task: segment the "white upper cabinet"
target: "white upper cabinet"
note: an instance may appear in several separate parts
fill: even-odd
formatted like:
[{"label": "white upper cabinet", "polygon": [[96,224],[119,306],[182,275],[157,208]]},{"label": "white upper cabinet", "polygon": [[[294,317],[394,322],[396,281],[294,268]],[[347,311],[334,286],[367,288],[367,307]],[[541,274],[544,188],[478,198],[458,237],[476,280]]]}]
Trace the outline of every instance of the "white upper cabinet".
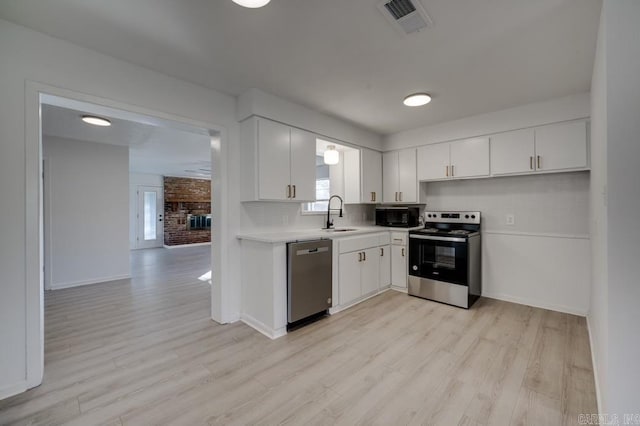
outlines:
[{"label": "white upper cabinet", "polygon": [[255,201],[264,200],[305,202],[315,200],[315,157],[316,139],[314,134],[279,123],[257,117],[253,117],[241,123],[241,152],[247,166],[242,172],[242,200],[247,201]]},{"label": "white upper cabinet", "polygon": [[550,172],[568,170],[579,170],[588,168],[587,121],[575,121],[573,122],[555,124],[534,128],[501,133],[491,137],[491,174],[497,175]]},{"label": "white upper cabinet", "polygon": [[450,147],[449,143],[440,143],[438,144],[428,145],[417,148],[417,176],[419,181],[427,181],[445,179],[449,179],[450,153]]},{"label": "white upper cabinet", "polygon": [[362,168],[361,172],[362,184],[362,194],[361,203],[377,203],[381,202],[382,196],[382,154],[379,152],[367,149],[360,149],[361,159],[361,164]]},{"label": "white upper cabinet", "polygon": [[291,127],[291,152],[290,150],[292,197],[295,201],[310,200],[315,200],[316,196],[316,136],[312,133]]},{"label": "white upper cabinet", "polygon": [[383,202],[388,203],[394,203],[398,202],[407,203],[417,203],[417,197],[416,153],[415,148],[399,151],[387,152],[382,155],[383,183]]},{"label": "white upper cabinet", "polygon": [[381,202],[382,194],[382,154],[372,150],[362,148],[358,150],[348,150],[343,153],[345,197],[345,203],[350,204],[373,204]]},{"label": "white upper cabinet", "polygon": [[524,129],[499,134],[491,136],[491,170],[492,174],[497,175],[520,173],[527,173],[535,170],[534,159],[535,152],[534,129]]},{"label": "white upper cabinet", "polygon": [[449,179],[488,176],[490,171],[489,162],[489,138],[474,138],[458,141],[428,145],[418,148],[418,181],[429,181]]},{"label": "white upper cabinet", "polygon": [[535,129],[536,169],[542,172],[554,170],[579,169],[586,168],[588,165],[587,126],[585,121],[562,123],[540,127]]},{"label": "white upper cabinet", "polygon": [[460,178],[488,176],[490,172],[490,161],[489,138],[475,138],[452,142],[450,144],[450,162],[451,166],[449,175],[453,178]]}]

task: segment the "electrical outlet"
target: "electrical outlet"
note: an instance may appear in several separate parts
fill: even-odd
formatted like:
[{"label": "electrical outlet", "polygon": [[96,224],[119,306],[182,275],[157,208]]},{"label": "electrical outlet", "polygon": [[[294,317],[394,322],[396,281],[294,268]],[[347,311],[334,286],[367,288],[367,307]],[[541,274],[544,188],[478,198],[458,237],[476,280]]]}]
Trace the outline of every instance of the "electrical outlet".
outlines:
[{"label": "electrical outlet", "polygon": [[515,218],[514,214],[507,214],[506,217],[506,224],[509,225],[515,225]]}]

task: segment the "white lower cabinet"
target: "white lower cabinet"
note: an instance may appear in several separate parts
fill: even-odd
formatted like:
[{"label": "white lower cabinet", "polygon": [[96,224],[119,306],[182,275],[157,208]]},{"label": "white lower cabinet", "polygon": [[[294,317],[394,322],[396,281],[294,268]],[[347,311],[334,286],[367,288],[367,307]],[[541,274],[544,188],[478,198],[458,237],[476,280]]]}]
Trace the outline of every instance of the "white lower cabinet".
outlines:
[{"label": "white lower cabinet", "polygon": [[347,306],[355,302],[359,299],[377,293],[380,289],[390,285],[391,273],[389,233],[376,234],[359,237],[352,237],[339,240],[338,273],[339,306]]},{"label": "white lower cabinet", "polygon": [[407,259],[408,255],[407,250],[407,242],[408,234],[399,232],[391,232],[391,286],[401,289],[407,289],[408,269]]}]

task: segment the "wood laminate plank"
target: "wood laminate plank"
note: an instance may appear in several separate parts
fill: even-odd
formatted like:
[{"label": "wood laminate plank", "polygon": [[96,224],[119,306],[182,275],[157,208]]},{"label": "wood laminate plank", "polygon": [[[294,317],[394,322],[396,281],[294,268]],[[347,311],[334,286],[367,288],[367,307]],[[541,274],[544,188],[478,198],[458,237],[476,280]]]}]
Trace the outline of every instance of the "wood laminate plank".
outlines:
[{"label": "wood laminate plank", "polygon": [[132,251],[132,279],[49,292],[45,296],[45,374],[42,386],[0,402],[0,425],[27,424],[200,425],[237,424],[344,424],[389,425],[393,424],[478,425],[532,424],[539,425],[575,424],[579,413],[596,413],[595,388],[585,318],[484,298],[468,311],[390,291],[272,341],[243,324],[218,325],[210,320],[210,285],[197,279],[209,269],[210,247],[169,250],[157,249]]}]

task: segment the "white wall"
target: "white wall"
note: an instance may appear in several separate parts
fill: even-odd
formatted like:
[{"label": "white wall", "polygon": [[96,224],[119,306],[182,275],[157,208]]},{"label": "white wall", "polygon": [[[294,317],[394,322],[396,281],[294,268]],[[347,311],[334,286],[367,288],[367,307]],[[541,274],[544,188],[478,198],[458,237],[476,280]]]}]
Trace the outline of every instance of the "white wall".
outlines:
[{"label": "white wall", "polygon": [[478,136],[482,136],[500,132],[537,126],[557,122],[589,117],[590,111],[590,104],[589,93],[583,93],[542,102],[533,103],[489,113],[477,115],[452,121],[405,131],[387,136],[382,144],[385,151],[455,140]]},{"label": "white wall", "polygon": [[381,151],[383,141],[379,135],[336,118],[320,113],[257,89],[249,89],[238,98],[237,117],[238,121],[242,121],[251,116],[255,115],[281,122],[292,126],[301,128],[340,141]]},{"label": "white wall", "polygon": [[[194,124],[211,123],[221,126],[226,138],[222,147],[229,160],[213,173],[236,183],[241,169],[238,146],[238,127],[235,114],[236,101],[232,97],[94,52],[5,21],[0,20],[0,188],[0,216],[12,219],[0,221],[0,330],[0,398],[22,391],[39,383],[41,376],[40,330],[42,325],[37,316],[38,296],[38,268],[26,269],[37,257],[38,217],[36,213],[39,204],[37,191],[38,163],[26,155],[34,150],[27,142],[27,134],[34,122],[26,123],[38,99],[29,90],[29,81],[56,88],[57,95],[82,93],[86,100],[96,97],[105,100],[106,106],[130,105],[134,112],[145,114],[158,111],[161,118],[186,117]],[[239,316],[240,294],[239,244],[235,237],[238,226],[238,212],[242,208],[236,191],[227,192],[221,181],[216,182],[213,189],[224,201],[215,213],[219,217],[224,216],[228,227],[218,230],[216,241],[224,250],[214,248],[214,257],[219,256],[224,267],[214,272],[213,288],[215,316],[227,321]],[[221,281],[229,283],[229,287],[221,287]]]},{"label": "white wall", "polygon": [[[585,316],[588,310],[590,278],[589,261],[589,228],[588,219],[589,197],[589,172],[584,172],[539,175],[424,183],[421,189],[426,192],[427,210],[477,210],[482,212],[483,266],[483,295],[491,297]],[[514,214],[515,225],[506,225],[506,214]]]},{"label": "white wall", "polygon": [[140,185],[164,188],[163,187],[164,183],[163,176],[159,175],[136,173],[130,173],[129,178],[129,243],[130,249],[135,249],[137,244],[137,235],[138,217],[137,219],[138,197],[137,190]]},{"label": "white wall", "polygon": [[46,270],[48,289],[56,289],[126,278],[130,277],[129,248],[128,244],[129,222],[126,214],[129,210],[128,192],[129,180],[129,155],[127,147],[48,137],[43,137],[43,154],[46,159],[47,179],[45,198],[45,213],[49,227],[45,230],[46,252],[50,258]]},{"label": "white wall", "polygon": [[637,330],[640,319],[638,304],[640,300],[640,228],[638,224],[640,208],[640,122],[639,118],[640,104],[640,28],[637,23],[640,16],[640,2],[633,0],[604,0],[593,82],[594,89],[593,108],[597,124],[593,130],[595,164],[606,164],[595,177],[594,227],[598,235],[598,242],[606,241],[606,252],[602,252],[600,247],[594,247],[594,268],[597,272],[592,291],[594,298],[590,320],[592,339],[594,343],[602,413],[617,414],[622,420],[624,413],[637,413],[640,406],[640,393],[637,388],[640,381],[640,335]]}]

